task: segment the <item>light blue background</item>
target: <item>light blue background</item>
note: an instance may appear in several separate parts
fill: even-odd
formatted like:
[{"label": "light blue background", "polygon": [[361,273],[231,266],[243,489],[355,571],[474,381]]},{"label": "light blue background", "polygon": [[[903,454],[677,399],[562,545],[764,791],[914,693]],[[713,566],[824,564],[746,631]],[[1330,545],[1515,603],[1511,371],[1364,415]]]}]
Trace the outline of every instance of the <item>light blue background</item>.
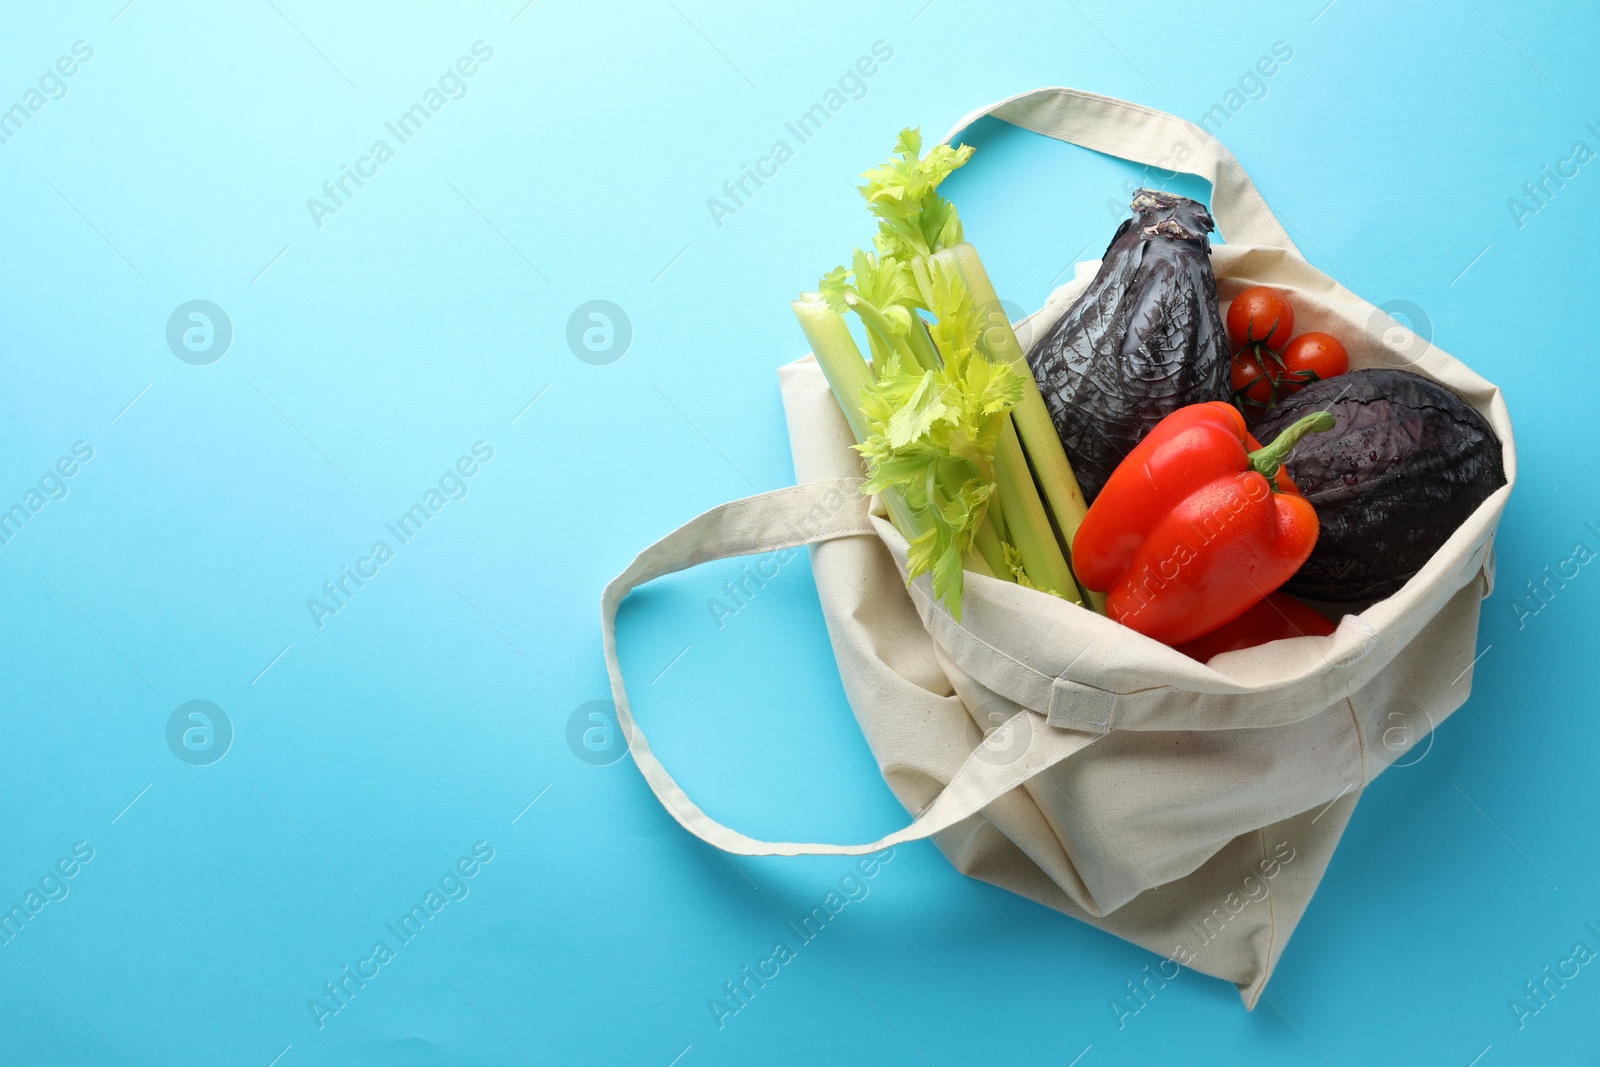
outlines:
[{"label": "light blue background", "polygon": [[[1519,227],[1506,202],[1581,139],[1600,149],[1595,7],[1482,0],[1243,3],[724,3],[701,0],[407,5],[105,0],[87,5],[9,5],[0,18],[0,106],[9,106],[80,39],[94,56],[0,151],[0,504],[11,505],[80,439],[95,455],[0,553],[1,904],[10,907],[78,840],[95,855],[0,953],[0,1063],[21,1065],[352,1064],[1134,1063],[1594,1063],[1600,1050],[1600,966],[1589,966],[1519,1031],[1506,1002],[1600,923],[1594,654],[1600,578],[1590,566],[1520,627],[1512,603],[1600,524],[1592,416],[1597,162]],[[1502,387],[1515,417],[1524,472],[1498,537],[1499,589],[1485,607],[1474,693],[1421,760],[1368,792],[1258,1011],[1246,1015],[1230,985],[1186,973],[1120,1029],[1109,1004],[1154,956],[952,871],[930,845],[905,846],[838,919],[720,1031],[706,1003],[839,883],[844,860],[727,860],[676,827],[629,764],[580,761],[566,731],[576,708],[607,696],[596,624],[599,590],[640,548],[708,506],[793,481],[774,369],[804,351],[786,302],[871,232],[848,179],[885,155],[900,126],[920,123],[933,139],[966,110],[1035,85],[1070,83],[1198,119],[1281,40],[1294,54],[1221,131],[1313,262],[1376,303],[1405,299],[1426,310],[1435,341]],[[729,570],[704,567],[631,601],[621,635],[637,707],[662,757],[709,812],[759,836],[868,840],[904,822],[845,706],[803,557],[719,631],[704,607]],[[1108,238],[1127,166],[991,123],[975,163],[948,185],[1004,297],[1029,309]],[[894,57],[748,204],[716,227],[705,204],[879,40]],[[321,1030],[306,1005],[480,840],[495,858]],[[480,440],[494,458],[320,630],[305,605]],[[479,39],[494,57],[320,229],[305,205]],[[190,299],[214,300],[232,320],[232,348],[208,367],[179,361],[164,340],[169,314]],[[236,733],[221,762],[192,767],[167,747],[168,716],[195,698],[223,707]],[[624,307],[634,339],[609,366],[580,361],[565,341],[569,315],[594,298]]]}]

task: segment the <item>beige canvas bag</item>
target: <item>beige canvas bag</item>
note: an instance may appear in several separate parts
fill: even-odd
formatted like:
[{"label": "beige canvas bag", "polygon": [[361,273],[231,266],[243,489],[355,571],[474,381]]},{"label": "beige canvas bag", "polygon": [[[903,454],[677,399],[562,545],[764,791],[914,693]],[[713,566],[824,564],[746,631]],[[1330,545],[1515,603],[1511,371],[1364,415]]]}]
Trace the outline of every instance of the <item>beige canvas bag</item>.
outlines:
[{"label": "beige canvas bag", "polygon": [[[1140,163],[1199,175],[1213,183],[1212,211],[1227,243],[1212,250],[1222,300],[1252,284],[1269,284],[1289,294],[1301,326],[1341,337],[1355,367],[1403,366],[1447,386],[1487,419],[1502,443],[1506,485],[1485,501],[1402,591],[1341,622],[1334,635],[1281,641],[1199,662],[1092,612],[1039,592],[969,573],[960,624],[932,599],[927,576],[904,584],[905,542],[877,504],[858,495],[861,473],[848,428],[817,364],[808,356],[778,371],[799,485],[727,504],[698,517],[643,552],[603,593],[602,618],[605,653],[617,714],[636,764],[663,805],[687,830],[720,849],[742,855],[855,855],[929,837],[958,870],[1039,902],[1187,966],[1234,983],[1253,1008],[1316,887],[1362,790],[1464,701],[1470,689],[1480,602],[1493,585],[1492,537],[1516,476],[1512,428],[1499,389],[1305,262],[1234,159],[1208,133],[1180,119],[1130,103],[1054,87],[1022,94],[966,116],[946,140],[986,113],[1045,135]],[[810,544],[813,573],[845,692],[887,783],[915,820],[879,841],[846,845],[760,842],[712,820],[677,786],[632,718],[617,656],[614,615],[629,591],[657,577],[713,560]],[[1063,314],[1099,268],[1089,261],[1019,328],[1025,345]]]}]

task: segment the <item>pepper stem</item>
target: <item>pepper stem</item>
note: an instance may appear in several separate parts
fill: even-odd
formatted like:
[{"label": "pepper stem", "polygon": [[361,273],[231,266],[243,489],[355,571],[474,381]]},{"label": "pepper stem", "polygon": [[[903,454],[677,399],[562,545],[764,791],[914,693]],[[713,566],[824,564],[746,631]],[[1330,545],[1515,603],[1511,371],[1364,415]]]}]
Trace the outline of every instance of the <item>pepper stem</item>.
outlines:
[{"label": "pepper stem", "polygon": [[1276,486],[1275,475],[1296,445],[1308,434],[1327,431],[1335,425],[1334,417],[1328,411],[1317,411],[1303,417],[1289,426],[1270,444],[1247,454],[1247,460],[1250,469],[1260,473]]}]

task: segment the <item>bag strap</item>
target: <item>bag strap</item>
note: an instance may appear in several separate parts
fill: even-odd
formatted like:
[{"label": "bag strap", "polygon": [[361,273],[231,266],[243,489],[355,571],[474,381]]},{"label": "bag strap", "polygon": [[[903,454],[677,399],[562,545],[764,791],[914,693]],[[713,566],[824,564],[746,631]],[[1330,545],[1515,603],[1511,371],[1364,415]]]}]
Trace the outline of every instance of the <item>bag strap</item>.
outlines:
[{"label": "bag strap", "polygon": [[1211,210],[1220,231],[1229,243],[1279,247],[1301,255],[1235,158],[1207,130],[1175,116],[1119,99],[1062,87],[1047,87],[1028,91],[975,110],[959,120],[943,140],[948,143],[978,119],[989,115],[1040,134],[1106,154],[1170,172],[1190,173],[1212,184]]},{"label": "bag strap", "polygon": [[[618,657],[615,624],[617,610],[630,591],[656,578],[713,560],[762,553],[843,538],[877,536],[868,516],[868,500],[859,495],[859,478],[794,486],[732,502],[704,513],[647,548],[604,590],[601,607],[604,653],[618,720],[635,763],[661,804],[689,832],[723,851],[744,855],[862,855],[933,835],[974,815],[1005,794],[1099,739],[1099,734],[1047,727],[1045,716],[1025,709],[992,733],[969,756],[939,796],[907,827],[866,844],[770,842],[748,837],[710,818],[688,797],[656,757],[631,714]],[[1016,752],[1018,737],[1026,739],[1025,749]]]}]

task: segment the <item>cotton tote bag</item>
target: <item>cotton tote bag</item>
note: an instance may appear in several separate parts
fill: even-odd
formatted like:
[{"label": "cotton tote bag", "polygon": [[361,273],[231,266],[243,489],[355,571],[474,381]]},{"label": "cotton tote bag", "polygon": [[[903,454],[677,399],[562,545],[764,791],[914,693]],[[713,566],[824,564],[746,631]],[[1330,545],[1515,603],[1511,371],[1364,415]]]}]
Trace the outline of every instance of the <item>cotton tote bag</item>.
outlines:
[{"label": "cotton tote bag", "polygon": [[[1070,89],[1046,87],[976,110],[956,124],[947,141],[984,114],[1098,152],[1211,181],[1213,215],[1226,242],[1211,251],[1221,299],[1261,283],[1288,293],[1302,326],[1341,337],[1355,367],[1403,367],[1446,386],[1486,418],[1501,442],[1506,480],[1399,592],[1341,620],[1334,635],[1280,641],[1198,662],[1073,603],[969,572],[959,624],[932,596],[928,575],[904,582],[906,545],[879,505],[859,495],[862,473],[848,428],[817,364],[808,356],[778,371],[798,485],[723,505],[700,516],[645,550],[602,594],[603,639],[614,702],[635,763],[667,811],[690,832],[726,852],[747,855],[858,855],[929,837],[956,868],[1147,948],[1177,964],[1235,983],[1247,1008],[1253,1008],[1319,882],[1362,790],[1464,702],[1470,688],[1480,602],[1493,587],[1492,536],[1516,478],[1512,428],[1499,389],[1307,263],[1232,156],[1212,136],[1187,121],[1131,103]],[[708,817],[674,782],[632,717],[617,656],[614,615],[629,591],[657,577],[710,561],[809,545],[817,590],[846,695],[887,783],[915,820],[878,841],[853,845],[754,840]],[[1087,261],[1018,331],[1040,337],[1087,287],[1100,264]]]}]

